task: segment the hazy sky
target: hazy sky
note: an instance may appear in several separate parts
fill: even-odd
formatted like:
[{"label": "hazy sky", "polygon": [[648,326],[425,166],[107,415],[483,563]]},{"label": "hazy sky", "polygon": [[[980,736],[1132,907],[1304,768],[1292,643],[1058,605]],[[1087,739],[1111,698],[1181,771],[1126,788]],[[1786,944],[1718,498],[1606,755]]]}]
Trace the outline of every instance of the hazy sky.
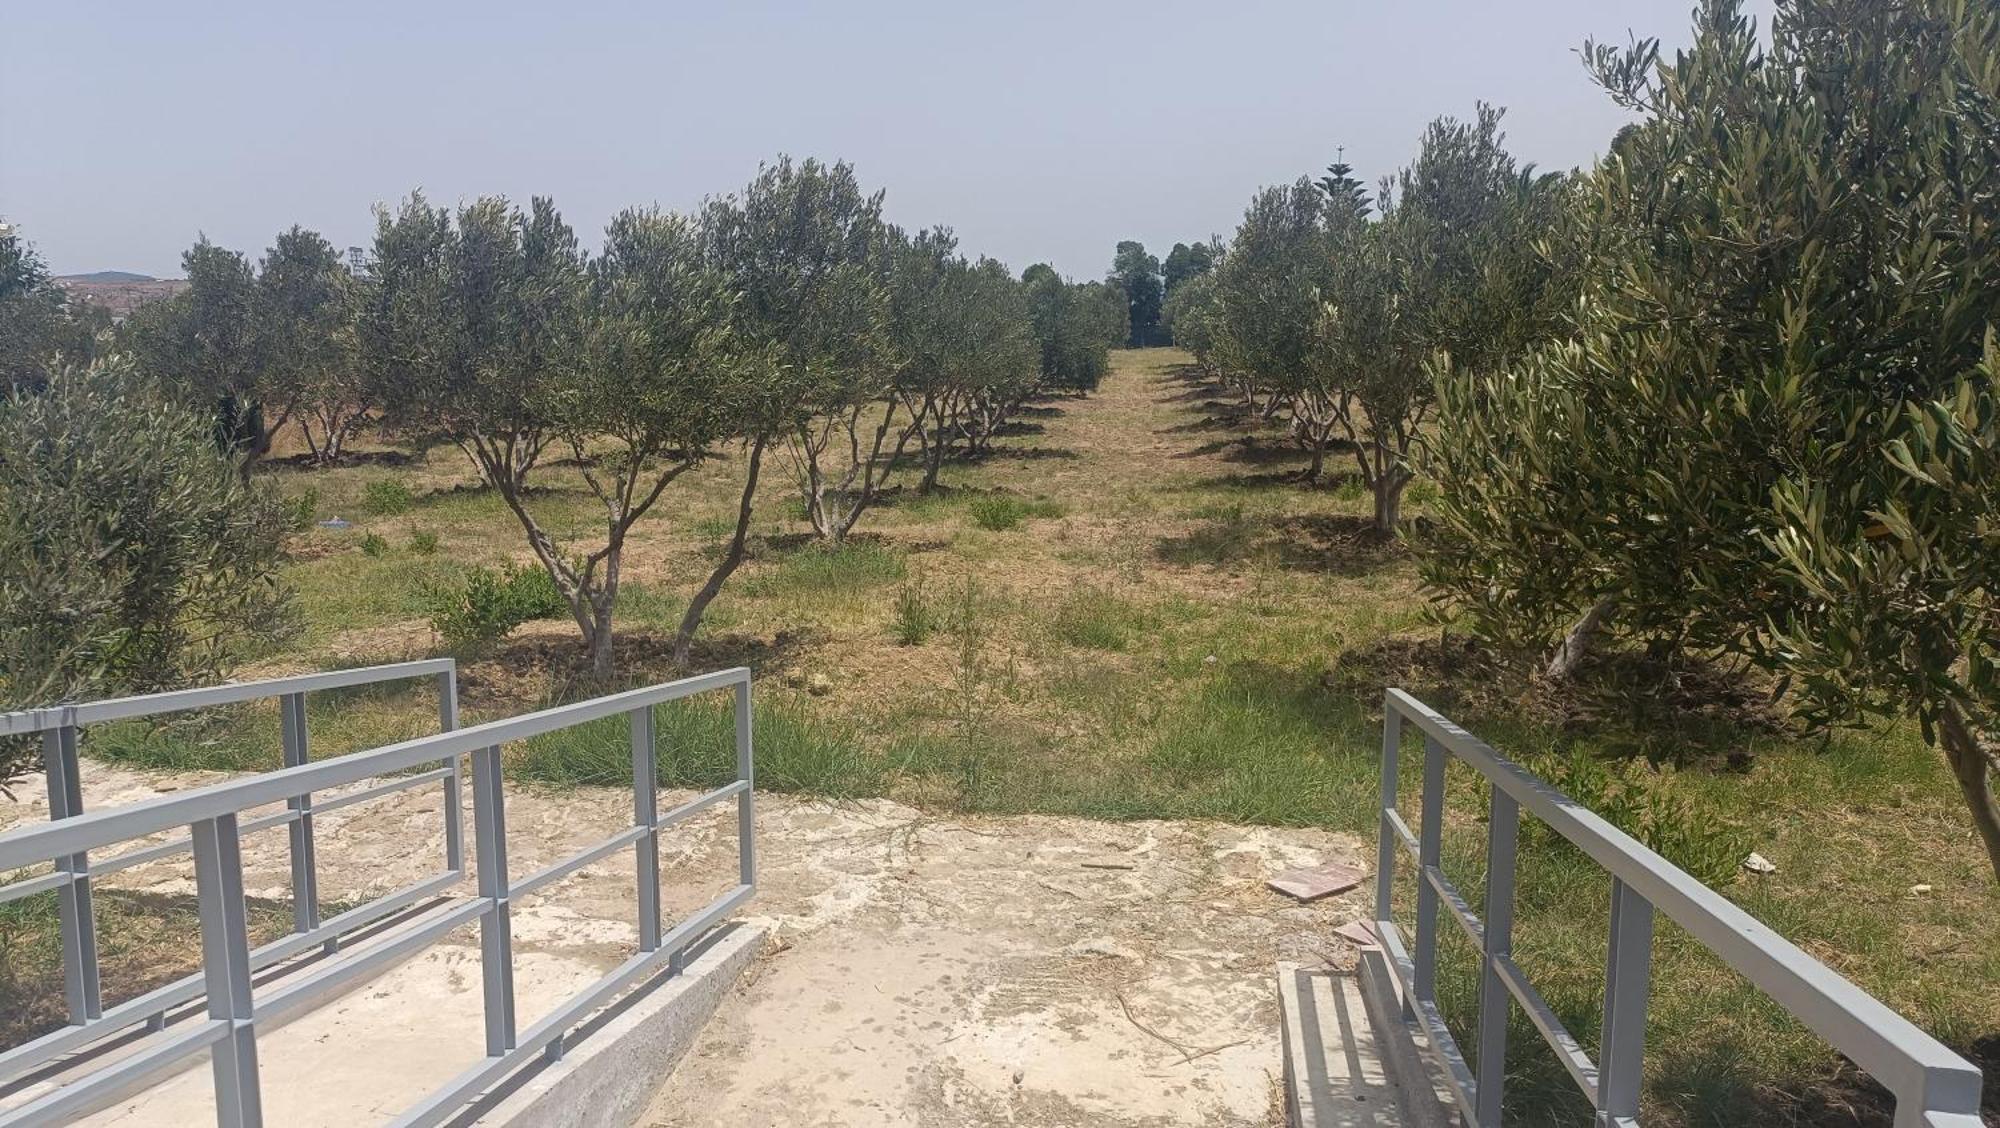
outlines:
[{"label": "hazy sky", "polygon": [[1588,36],[1624,43],[1629,31],[1685,43],[1692,0],[1494,0],[1096,3],[600,3],[584,0],[523,3],[193,3],[44,3],[0,6],[0,215],[20,226],[59,274],[117,268],[171,276],[196,233],[255,255],[292,222],[320,230],[340,247],[369,240],[372,206],[420,186],[437,202],[488,194],[550,195],[587,239],[621,206],[652,203],[682,209],[748,181],[760,160],[782,152],[852,160],[866,185],[886,188],[889,218],[907,226],[952,225],[965,248],[1022,267],[1042,259],[1073,275],[1101,275],[1118,240],[1137,237],[1162,256],[1172,243],[1231,232],[1255,187],[1319,171],[1339,146],[1369,182],[1409,159],[1424,122],[1439,114],[1469,115],[1477,98],[1504,106],[1511,151],[1546,168],[1573,166],[1597,154],[1623,118],[1587,79],[1573,51]]}]

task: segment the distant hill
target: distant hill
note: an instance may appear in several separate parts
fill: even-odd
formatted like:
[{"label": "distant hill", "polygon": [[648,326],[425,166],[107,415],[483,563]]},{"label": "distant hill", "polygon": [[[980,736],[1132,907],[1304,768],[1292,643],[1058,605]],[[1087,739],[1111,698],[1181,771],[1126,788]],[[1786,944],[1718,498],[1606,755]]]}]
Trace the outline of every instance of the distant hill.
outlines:
[{"label": "distant hill", "polygon": [[60,282],[87,283],[141,283],[159,281],[154,277],[132,272],[112,270],[59,276],[56,280]]}]

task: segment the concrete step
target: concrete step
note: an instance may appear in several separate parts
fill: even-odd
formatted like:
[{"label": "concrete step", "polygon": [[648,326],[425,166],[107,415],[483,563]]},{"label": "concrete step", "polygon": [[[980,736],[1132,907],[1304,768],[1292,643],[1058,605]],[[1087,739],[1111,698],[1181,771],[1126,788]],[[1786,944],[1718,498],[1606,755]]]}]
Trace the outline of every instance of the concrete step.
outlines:
[{"label": "concrete step", "polygon": [[1358,975],[1280,963],[1277,974],[1283,1026],[1284,1066],[1289,1122],[1297,1128],[1443,1128],[1449,1122],[1435,1101],[1408,1099],[1398,1069],[1407,1071],[1414,1060],[1390,1040],[1408,1037],[1398,1025],[1381,1030],[1372,1022]]}]

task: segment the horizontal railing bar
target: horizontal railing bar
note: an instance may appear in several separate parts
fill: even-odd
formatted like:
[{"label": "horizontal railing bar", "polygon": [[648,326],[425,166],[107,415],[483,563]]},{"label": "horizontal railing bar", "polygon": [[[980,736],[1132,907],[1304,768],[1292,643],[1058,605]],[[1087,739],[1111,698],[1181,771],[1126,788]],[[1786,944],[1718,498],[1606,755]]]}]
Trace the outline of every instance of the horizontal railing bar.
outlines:
[{"label": "horizontal railing bar", "polygon": [[750,781],[739,780],[691,800],[672,809],[660,816],[656,824],[656,829],[663,830],[675,825],[708,807],[740,794],[750,788]]},{"label": "horizontal railing bar", "polygon": [[1476,950],[1483,951],[1485,946],[1485,931],[1484,924],[1439,866],[1422,866],[1424,877],[1450,909]]},{"label": "horizontal railing bar", "polygon": [[80,875],[64,871],[57,871],[30,879],[26,879],[0,888],[0,904],[62,887],[74,880]]},{"label": "horizontal railing bar", "polygon": [[32,1102],[0,1115],[0,1126],[7,1128],[69,1124],[78,1118],[117,1102],[147,1079],[225,1038],[231,1031],[231,1023],[224,1019],[206,1020],[172,1036],[156,1046],[109,1065],[91,1075],[88,1080],[65,1085]]},{"label": "horizontal railing bar", "polygon": [[[197,972],[105,1009],[100,1017],[85,1023],[65,1026],[32,1041],[0,1052],[0,1084],[30,1071],[71,1050],[94,1043],[200,997],[206,992],[202,973]],[[250,952],[252,970],[263,969],[439,893],[462,879],[460,873],[448,872],[335,916],[309,932],[289,934]]]},{"label": "horizontal railing bar", "polygon": [[259,970],[325,943],[329,940],[388,916],[417,903],[436,896],[463,880],[462,872],[448,870],[378,899],[365,903],[322,922],[320,926],[306,932],[289,934],[250,951],[252,970]]},{"label": "horizontal railing bar", "polygon": [[[190,851],[192,847],[192,838],[180,837],[157,845],[127,852],[102,860],[93,859],[90,864],[89,876],[96,877],[118,872],[169,856]],[[297,821],[301,813],[294,810],[284,810],[239,823],[238,834],[242,835]]]},{"label": "horizontal railing bar", "polygon": [[1418,837],[1395,808],[1384,808],[1383,815],[1396,837],[1400,840],[1411,857],[1420,860],[1421,851]]},{"label": "horizontal railing bar", "polygon": [[453,659],[443,658],[314,673],[81,703],[54,705],[0,714],[0,735],[30,734],[53,728],[76,726],[238,703],[290,694],[430,676],[456,670]]},{"label": "horizontal railing bar", "polygon": [[472,900],[384,937],[352,955],[339,956],[327,966],[271,992],[256,1002],[253,1013],[256,1022],[267,1022],[331,993],[336,993],[384,971],[444,935],[478,919],[489,907],[484,900]]},{"label": "horizontal railing bar", "polygon": [[1477,1082],[1456,1040],[1451,1034],[1435,1002],[1418,998],[1414,992],[1414,963],[1402,943],[1399,927],[1390,921],[1378,922],[1377,938],[1406,1003],[1424,1026],[1433,1058],[1443,1066],[1445,1081],[1467,1124],[1477,1124]]},{"label": "horizontal railing bar", "polygon": [[1978,1070],[1914,1024],[1784,938],[1756,918],[1580,804],[1507,759],[1490,746],[1400,689],[1389,689],[1386,704],[1469,765],[1679,925],[1741,975],[1901,1098],[1921,1095],[1935,1106],[1946,1103],[1971,1111],[1979,1107],[1981,1084]]},{"label": "horizontal railing bar", "polygon": [[739,667],[405,741],[363,753],[295,766],[113,809],[104,810],[0,835],[0,870],[16,868],[201,821],[305,793],[330,790],[349,783],[582,724],[749,681],[749,670]]},{"label": "horizontal railing bar", "polygon": [[313,800],[313,814],[320,816],[338,809],[417,787],[449,777],[452,769],[447,766],[395,779],[357,791]]},{"label": "horizontal railing bar", "polygon": [[1595,1063],[1562,1022],[1516,962],[1508,955],[1498,954],[1492,957],[1492,965],[1501,981],[1537,1029],[1588,1099],[1595,1105],[1597,1101],[1599,1075]]},{"label": "horizontal railing bar", "polygon": [[522,1034],[506,1054],[489,1057],[465,1071],[392,1122],[393,1128],[427,1128],[453,1119],[468,1100],[514,1071],[571,1027],[610,1001],[618,992],[672,958],[738,906],[747,901],[755,890],[742,884],[666,934],[659,949],[635,955]]},{"label": "horizontal railing bar", "polygon": [[591,847],[533,873],[509,886],[507,895],[511,898],[522,897],[548,884],[558,880],[643,838],[649,832],[646,826],[629,827]]}]

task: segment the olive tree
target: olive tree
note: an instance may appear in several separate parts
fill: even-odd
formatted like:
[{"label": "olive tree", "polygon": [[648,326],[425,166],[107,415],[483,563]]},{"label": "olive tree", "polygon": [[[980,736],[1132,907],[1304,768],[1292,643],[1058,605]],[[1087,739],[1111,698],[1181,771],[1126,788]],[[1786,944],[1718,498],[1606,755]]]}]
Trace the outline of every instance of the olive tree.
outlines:
[{"label": "olive tree", "polygon": [[0,394],[43,386],[57,362],[86,363],[95,355],[97,324],[91,316],[91,307],[73,309],[34,248],[7,225],[0,225]]},{"label": "olive tree", "polygon": [[1042,262],[1025,269],[1021,279],[1029,309],[1030,328],[1041,355],[1041,383],[1048,390],[1085,393],[1095,390],[1108,368],[1108,353],[1127,339],[1129,323],[1128,297],[1122,287],[1102,282],[1073,283]]},{"label": "olive tree", "polygon": [[352,434],[366,421],[371,405],[356,349],[354,321],[357,307],[354,280],[333,245],[317,233],[294,226],[278,236],[262,260],[257,280],[256,330],[264,342],[262,385],[287,405],[312,458],[320,462],[337,462]]},{"label": "olive tree", "polygon": [[[1996,624],[1993,328],[2000,315],[2000,130],[1993,76],[2000,73],[2000,12],[1948,0],[1780,2],[1765,48],[1732,2],[1712,0],[1698,11],[1694,45],[1661,63],[1652,44],[1585,52],[1599,81],[1644,119],[1620,137],[1583,192],[1586,263],[1573,334],[1491,374],[1447,380],[1439,447],[1460,449],[1463,463],[1446,481],[1440,531],[1463,542],[1425,570],[1443,599],[1490,630],[1548,644],[1565,619],[1576,623],[1561,651],[1604,629],[1657,647],[1745,656],[1788,678],[1808,718],[1837,721],[1875,710],[1912,715],[1941,747],[1999,878],[2000,812],[1993,799],[1993,734],[2000,717]],[[1479,570],[1465,560],[1517,551],[1538,566]],[[1474,459],[1493,464],[1496,486],[1467,488]]]},{"label": "olive tree", "polygon": [[711,261],[740,296],[735,318],[740,334],[772,355],[778,367],[750,442],[754,460],[772,440],[785,444],[810,522],[823,539],[841,540],[876,496],[881,448],[894,423],[894,353],[887,329],[891,233],[881,220],[882,195],[863,192],[850,165],[782,157],[764,166],[740,194],[711,201],[703,212],[703,238]]},{"label": "olive tree", "polygon": [[188,288],[168,299],[141,306],[124,324],[120,345],[131,354],[141,371],[214,414],[214,437],[219,446],[237,456],[243,475],[270,449],[273,437],[290,419],[293,404],[286,389],[273,386],[268,380],[270,336],[260,315],[261,297],[255,270],[245,255],[214,245],[204,236],[182,256]]},{"label": "olive tree", "polygon": [[[215,678],[246,653],[284,641],[299,625],[290,595],[279,581],[287,511],[273,489],[244,483],[212,439],[207,422],[114,358],[91,367],[58,370],[40,390],[17,390],[0,403],[0,709],[47,704],[87,693],[148,692]],[[13,774],[16,762],[0,767],[0,781]]]}]

